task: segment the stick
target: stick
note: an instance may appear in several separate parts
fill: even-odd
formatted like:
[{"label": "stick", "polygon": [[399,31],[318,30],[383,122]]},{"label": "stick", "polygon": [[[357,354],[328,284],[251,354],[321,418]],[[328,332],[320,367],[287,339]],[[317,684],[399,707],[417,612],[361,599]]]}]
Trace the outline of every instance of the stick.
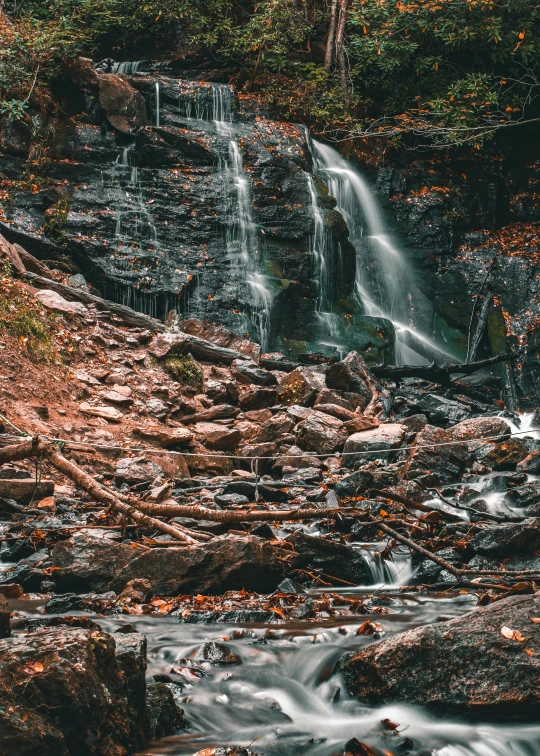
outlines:
[{"label": "stick", "polygon": [[377,377],[397,379],[405,377],[418,377],[438,382],[447,380],[451,374],[457,373],[469,375],[483,368],[488,367],[503,362],[509,362],[518,359],[519,354],[502,354],[491,358],[469,363],[445,363],[438,365],[434,362],[423,366],[415,366],[377,365],[370,368],[371,372]]},{"label": "stick", "polygon": [[350,515],[361,517],[368,514],[353,508],[334,508],[283,510],[247,510],[225,511],[215,510],[196,505],[181,505],[171,500],[174,503],[150,504],[141,502],[137,509],[152,515],[166,517],[186,517],[198,520],[208,520],[223,523],[229,523],[315,519],[327,517],[339,514]]},{"label": "stick", "polygon": [[156,529],[168,534],[180,541],[191,544],[198,543],[195,539],[173,526],[156,519],[136,510],[128,504],[121,501],[110,492],[98,484],[93,478],[74,463],[64,457],[55,445],[51,444],[44,449],[44,454],[55,468],[72,480],[95,499],[105,504],[115,511],[126,516],[144,527]]}]

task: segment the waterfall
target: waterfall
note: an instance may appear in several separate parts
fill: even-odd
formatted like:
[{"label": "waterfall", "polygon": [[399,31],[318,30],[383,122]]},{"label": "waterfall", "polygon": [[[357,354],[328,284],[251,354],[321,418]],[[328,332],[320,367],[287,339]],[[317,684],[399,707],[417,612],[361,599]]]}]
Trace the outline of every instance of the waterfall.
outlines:
[{"label": "waterfall", "polygon": [[129,61],[127,62],[118,62],[113,64],[111,73],[120,74],[132,75],[138,72],[141,61]]},{"label": "waterfall", "polygon": [[357,251],[356,268],[356,294],[366,315],[385,318],[393,322],[396,332],[396,361],[402,364],[422,364],[435,357],[453,357],[432,340],[416,330],[413,323],[412,296],[416,289],[413,274],[408,262],[386,229],[379,206],[370,187],[357,170],[334,149],[315,140],[307,142],[311,148],[314,160],[314,171],[327,185],[330,193],[337,201],[337,209],[343,216],[348,226],[351,242]]},{"label": "waterfall", "polygon": [[310,198],[310,212],[313,223],[313,230],[310,241],[310,253],[314,258],[317,270],[317,293],[316,314],[319,320],[323,336],[320,343],[327,346],[336,347],[339,351],[344,351],[344,346],[339,343],[339,327],[338,316],[332,312],[332,295],[333,283],[330,269],[333,252],[331,234],[325,223],[318,201],[317,192],[314,179],[311,174],[306,172],[306,176]]},{"label": "waterfall", "polygon": [[158,80],[155,83],[155,126],[158,127],[160,126],[160,84]]},{"label": "waterfall", "polygon": [[239,130],[234,123],[234,91],[231,86],[222,84],[202,84],[194,82],[183,82],[178,98],[178,105],[181,115],[188,119],[195,119],[213,124],[220,142],[217,168],[223,182],[226,213],[226,245],[233,279],[248,292],[250,321],[257,334],[263,352],[269,349],[270,328],[273,297],[267,279],[260,268],[259,234],[252,213],[251,183],[244,167],[239,138]]}]

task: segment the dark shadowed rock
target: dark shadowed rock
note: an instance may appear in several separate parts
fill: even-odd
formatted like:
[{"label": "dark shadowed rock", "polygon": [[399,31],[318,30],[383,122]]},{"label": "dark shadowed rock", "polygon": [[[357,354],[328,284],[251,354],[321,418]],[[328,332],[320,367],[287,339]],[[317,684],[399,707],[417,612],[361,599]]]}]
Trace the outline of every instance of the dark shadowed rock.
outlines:
[{"label": "dark shadowed rock", "polygon": [[[540,630],[530,619],[540,615],[540,597],[527,595],[508,598],[454,620],[425,626],[390,638],[350,656],[342,665],[347,686],[353,694],[368,703],[376,705],[397,701],[496,720],[500,718],[522,720],[536,719],[540,703]],[[518,631],[524,637],[524,641],[509,639],[501,632],[502,628]]]},{"label": "dark shadowed rock", "polygon": [[7,600],[4,595],[0,595],[0,638],[5,638],[9,636],[11,632],[10,619],[10,612],[8,608]]},{"label": "dark shadowed rock", "polygon": [[423,394],[418,398],[417,405],[420,411],[427,416],[431,424],[440,426],[445,428],[467,420],[470,416],[470,409],[459,402],[451,400],[436,394]]},{"label": "dark shadowed rock", "polygon": [[0,641],[0,751],[21,756],[32,756],[39,753],[45,756],[100,756],[133,752],[143,745],[145,734],[145,659],[142,643],[137,643],[129,651],[116,647],[115,638],[103,632],[71,628],[45,630]]},{"label": "dark shadowed rock", "polygon": [[373,474],[367,471],[360,470],[343,477],[336,483],[335,491],[341,496],[354,496],[361,495],[367,490],[374,487],[374,478]]},{"label": "dark shadowed rock", "polygon": [[271,373],[258,367],[255,362],[248,360],[234,360],[231,366],[231,372],[234,378],[240,383],[249,385],[270,386],[274,386],[278,384],[277,378]]},{"label": "dark shadowed rock", "polygon": [[179,548],[155,549],[142,554],[126,565],[110,583],[109,589],[120,593],[131,579],[138,578],[149,580],[155,595],[174,595],[188,593],[220,594],[228,590],[239,590],[243,588],[264,593],[272,591],[283,577],[283,568],[274,551],[267,541],[250,535],[242,536],[228,536],[215,538],[207,543]]},{"label": "dark shadowed rock", "polygon": [[54,578],[60,591],[106,591],[110,582],[124,566],[130,562],[137,555],[137,551],[128,545],[115,542],[106,538],[94,537],[81,533],[68,540],[57,543],[51,551],[53,566],[57,568],[54,572]]},{"label": "dark shadowed rock", "polygon": [[365,585],[373,582],[372,577],[366,562],[360,553],[353,548],[340,543],[333,540],[310,536],[297,532],[286,539],[292,543],[299,556],[295,563],[294,567],[307,567],[320,569],[329,581],[333,577],[358,585]]},{"label": "dark shadowed rock", "polygon": [[267,610],[240,610],[218,611],[191,610],[187,613],[179,616],[179,621],[183,623],[192,624],[215,624],[232,624],[230,625],[255,623],[259,624],[264,623],[278,623],[282,621],[280,617],[274,612]]},{"label": "dark shadowed rock", "polygon": [[476,533],[471,545],[476,552],[484,555],[507,557],[518,554],[529,554],[540,548],[540,518],[526,519],[520,523],[494,526]]},{"label": "dark shadowed rock", "polygon": [[451,429],[443,430],[428,424],[416,437],[413,449],[409,452],[409,456],[403,474],[404,479],[415,480],[427,486],[435,486],[461,479],[461,475],[464,469],[468,451],[467,444],[463,442],[451,443],[455,440]]},{"label": "dark shadowed rock", "polygon": [[532,475],[540,475],[540,448],[529,453],[523,460],[519,462],[516,468],[518,472],[525,472]]},{"label": "dark shadowed rock", "polygon": [[239,397],[239,403],[241,408],[247,411],[258,410],[273,406],[277,401],[278,393],[276,388],[266,388],[262,387],[242,392]]},{"label": "dark shadowed rock", "polygon": [[237,665],[242,664],[241,658],[228,647],[224,644],[215,642],[208,642],[203,646],[201,660],[216,665]]},{"label": "dark shadowed rock", "polygon": [[172,692],[168,686],[162,682],[155,682],[148,685],[147,690],[147,708],[149,739],[153,740],[162,738],[173,734],[186,727],[183,710],[177,706]]}]

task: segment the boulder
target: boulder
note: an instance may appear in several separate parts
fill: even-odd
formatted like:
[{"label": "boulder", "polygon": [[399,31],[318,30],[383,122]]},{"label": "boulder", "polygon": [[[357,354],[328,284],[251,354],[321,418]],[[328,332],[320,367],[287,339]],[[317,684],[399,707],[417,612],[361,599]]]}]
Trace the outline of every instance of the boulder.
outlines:
[{"label": "boulder", "polygon": [[522,721],[536,720],[540,699],[540,631],[530,618],[540,616],[540,595],[523,595],[504,599],[459,618],[422,627],[397,635],[351,655],[341,666],[348,689],[365,703],[376,705],[398,701],[432,708],[436,710],[496,721],[514,719]]},{"label": "boulder", "polygon": [[70,539],[57,543],[50,552],[54,568],[54,579],[60,591],[91,591],[102,592],[107,590],[110,582],[124,566],[137,556],[138,552],[129,545],[116,542],[108,538],[90,535],[84,531],[76,534]]},{"label": "boulder", "polygon": [[239,401],[240,407],[244,410],[258,410],[270,407],[276,404],[278,397],[277,389],[273,388],[264,388],[262,387],[242,392],[239,397]]},{"label": "boulder", "polygon": [[446,427],[454,425],[470,418],[471,410],[463,404],[432,393],[420,394],[417,400],[417,405],[421,412],[427,416],[431,424]]},{"label": "boulder", "polygon": [[540,518],[531,518],[518,523],[493,526],[479,532],[475,536],[471,545],[476,553],[491,556],[509,557],[518,554],[528,554],[540,549]]},{"label": "boulder", "polygon": [[94,406],[83,402],[79,407],[79,409],[82,413],[101,418],[118,423],[124,419],[124,415],[118,409],[104,405]]},{"label": "boulder", "polygon": [[268,387],[278,385],[278,380],[272,373],[258,367],[254,361],[248,360],[234,360],[231,366],[231,373],[236,380],[240,383],[250,385],[256,385]]},{"label": "boulder", "polygon": [[326,385],[328,388],[340,391],[352,392],[360,395],[362,400],[360,405],[362,409],[368,404],[372,396],[370,387],[370,383],[376,383],[375,379],[370,374],[366,364],[357,352],[352,351],[340,362],[331,365],[326,374]]},{"label": "boulder", "polygon": [[193,434],[189,429],[180,427],[176,428],[169,428],[155,424],[155,426],[145,426],[137,428],[133,431],[133,434],[152,442],[157,443],[166,448],[172,447],[177,445],[184,444],[192,440]]},{"label": "boulder", "polygon": [[289,406],[296,405],[308,406],[313,404],[318,392],[324,388],[324,375],[306,367],[299,367],[285,376],[279,384],[278,392],[278,396],[281,403]]},{"label": "boulder", "polygon": [[250,535],[240,536],[215,537],[211,542],[178,548],[153,549],[138,556],[125,566],[110,583],[109,589],[118,593],[122,591],[131,579],[138,578],[148,580],[152,587],[153,593],[159,595],[174,595],[192,593],[221,594],[228,590],[239,590],[243,588],[264,593],[273,591],[283,577],[283,567],[269,543],[263,539]]},{"label": "boulder", "polygon": [[324,387],[318,394],[313,407],[317,408],[319,404],[330,404],[339,406],[352,412],[360,405],[359,397],[358,394],[351,393],[333,390]]},{"label": "boulder", "polygon": [[304,451],[310,451],[320,454],[331,453],[341,448],[345,442],[348,435],[343,422],[337,418],[314,410],[313,413],[299,424],[297,430],[297,443]]},{"label": "boulder", "polygon": [[123,458],[118,461],[115,472],[115,483],[119,486],[127,482],[129,486],[153,480],[162,476],[163,472],[161,468],[155,463],[144,457],[138,457],[134,458]]},{"label": "boulder", "polygon": [[343,496],[357,496],[362,494],[369,489],[374,487],[374,478],[373,474],[367,471],[359,470],[348,475],[343,476],[336,484],[335,489],[338,495]]},{"label": "boulder", "polygon": [[483,464],[495,470],[515,470],[518,464],[528,456],[528,450],[524,441],[516,438],[511,438],[506,441],[494,444],[491,450],[482,459]]},{"label": "boulder", "polygon": [[[350,467],[357,467],[377,459],[388,460],[390,456],[389,452],[399,447],[404,440],[407,430],[403,425],[394,423],[380,425],[376,428],[355,433],[347,438],[343,451],[345,464]],[[358,457],[353,453],[359,452]]]},{"label": "boulder", "polygon": [[169,687],[164,682],[155,682],[148,685],[146,702],[147,706],[148,728],[149,739],[153,740],[158,739],[172,735],[186,727],[183,710],[176,705],[173,693]]},{"label": "boulder", "polygon": [[[403,473],[404,480],[417,480],[420,484],[427,486],[435,486],[460,480],[464,468],[468,452],[467,443],[455,440],[451,429],[444,430],[428,424],[416,437],[413,447],[410,451]],[[428,446],[431,444],[444,444],[441,446]]]},{"label": "boulder", "polygon": [[204,442],[206,446],[213,450],[226,451],[235,451],[242,440],[242,435],[239,430],[222,427],[221,429],[212,431],[207,434],[204,439]]},{"label": "boulder", "polygon": [[296,423],[294,418],[284,412],[279,412],[261,424],[259,431],[252,437],[251,442],[254,443],[280,442],[286,436],[290,434]]},{"label": "boulder", "polygon": [[241,337],[229,330],[216,324],[191,318],[184,322],[183,330],[186,333],[208,341],[218,346],[238,351],[255,361],[258,361],[260,354],[260,346],[254,342]]},{"label": "boulder", "polygon": [[295,469],[297,470],[305,468],[320,468],[322,464],[321,460],[314,456],[311,456],[294,444],[286,453],[276,459],[273,466],[277,469],[286,467]]},{"label": "boulder", "polygon": [[106,115],[108,122],[117,130],[125,134],[130,134],[137,129],[147,124],[146,104],[143,96],[124,79],[116,74],[102,74],[98,76],[99,96],[99,103]]},{"label": "boulder", "polygon": [[286,539],[294,546],[294,550],[300,555],[293,565],[296,567],[318,568],[323,573],[323,579],[332,582],[332,578],[338,578],[338,582],[344,580],[355,585],[367,585],[374,582],[366,561],[358,550],[334,540],[326,539],[321,537],[309,536],[301,532],[297,532]]},{"label": "boulder", "polygon": [[511,432],[507,422],[503,419],[499,417],[478,417],[476,418],[470,418],[459,423],[449,428],[453,437],[457,440],[473,440],[475,441],[500,436],[506,436]]},{"label": "boulder", "polygon": [[533,475],[540,475],[540,449],[536,449],[526,456],[523,460],[519,462],[516,468],[518,472],[524,472]]},{"label": "boulder", "polygon": [[132,642],[130,649],[122,648],[119,639],[100,631],[78,628],[56,628],[0,640],[0,751],[21,756],[31,756],[38,753],[43,756],[100,756],[131,753],[138,750],[145,740],[145,674],[144,637],[138,635],[139,643]]},{"label": "boulder", "polygon": [[65,299],[58,293],[54,291],[46,289],[43,289],[35,293],[36,298],[49,310],[61,315],[70,315],[85,314],[88,310],[82,303],[69,301]]},{"label": "boulder", "polygon": [[0,478],[0,497],[6,499],[11,499],[24,504],[29,504],[32,499],[39,501],[41,499],[51,496],[54,492],[54,481],[44,480],[36,484],[35,478],[20,479]]},{"label": "boulder", "polygon": [[224,644],[216,642],[208,642],[202,647],[201,661],[209,663],[213,665],[238,665],[243,663],[239,655],[233,652],[229,647]]}]

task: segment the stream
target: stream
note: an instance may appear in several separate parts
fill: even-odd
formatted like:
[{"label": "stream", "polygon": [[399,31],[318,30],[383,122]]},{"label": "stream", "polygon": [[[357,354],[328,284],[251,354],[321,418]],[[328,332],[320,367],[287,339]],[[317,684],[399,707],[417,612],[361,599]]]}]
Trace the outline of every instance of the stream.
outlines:
[{"label": "stream", "polygon": [[[339,756],[349,738],[355,738],[387,755],[412,754],[419,756],[540,756],[540,725],[487,724],[434,716],[421,709],[398,703],[374,708],[348,696],[335,666],[346,653],[360,649],[382,637],[463,615],[474,608],[477,599],[471,594],[454,592],[427,595],[386,587],[382,591],[372,586],[341,591],[344,606],[359,598],[379,608],[380,614],[310,622],[299,621],[268,625],[185,624],[172,616],[93,617],[107,631],[113,633],[128,622],[148,639],[148,675],[168,682],[189,723],[189,729],[151,744],[141,753],[150,756],[189,756],[204,748],[219,745],[250,746],[261,756],[288,756],[306,754],[317,756]],[[205,642],[222,642],[241,659],[241,664],[219,666],[200,661]],[[13,601],[13,609],[28,616],[40,615],[39,602]],[[367,617],[382,628],[375,636],[355,634]],[[399,726],[394,729],[385,726],[385,719]]]}]

